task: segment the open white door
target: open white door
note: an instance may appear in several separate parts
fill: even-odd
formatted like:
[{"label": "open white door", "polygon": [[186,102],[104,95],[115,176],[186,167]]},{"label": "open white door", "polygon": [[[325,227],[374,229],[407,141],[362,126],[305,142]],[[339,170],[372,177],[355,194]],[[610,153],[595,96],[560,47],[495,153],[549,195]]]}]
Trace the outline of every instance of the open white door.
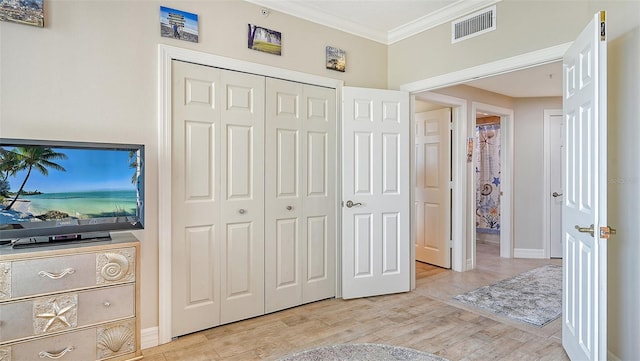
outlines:
[{"label": "open white door", "polygon": [[385,90],[344,87],[343,92],[343,108],[342,187],[344,204],[342,210],[342,298],[352,298],[410,291],[410,195],[409,94],[405,92]]},{"label": "open white door", "polygon": [[415,221],[416,227],[415,248],[416,260],[445,268],[451,268],[450,226],[451,190],[451,111],[448,107],[438,110],[416,113],[414,118],[415,126]]},{"label": "open white door", "polygon": [[562,219],[562,231],[564,239],[563,268],[563,313],[562,332],[563,346],[572,360],[607,360],[607,289],[606,285],[607,253],[607,238],[610,230],[607,225],[607,181],[606,54],[605,13],[600,11],[583,31],[564,56],[563,67],[563,113],[565,121],[566,146],[565,191]]}]

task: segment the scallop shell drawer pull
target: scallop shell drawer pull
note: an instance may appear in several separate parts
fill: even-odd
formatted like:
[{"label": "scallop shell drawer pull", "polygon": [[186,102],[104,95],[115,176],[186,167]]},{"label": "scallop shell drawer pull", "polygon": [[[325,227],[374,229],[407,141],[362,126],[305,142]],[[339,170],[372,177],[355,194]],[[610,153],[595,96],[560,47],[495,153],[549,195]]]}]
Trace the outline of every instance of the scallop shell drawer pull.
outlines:
[{"label": "scallop shell drawer pull", "polygon": [[58,273],[54,273],[43,271],[41,271],[37,274],[42,277],[48,277],[51,279],[60,279],[67,275],[69,275],[75,273],[75,269],[73,268],[68,268],[61,271],[63,272]]},{"label": "scallop shell drawer pull", "polygon": [[39,352],[39,357],[41,358],[58,359],[62,357],[66,354],[74,350],[74,346],[69,346],[66,348],[58,353],[51,353],[44,351]]}]

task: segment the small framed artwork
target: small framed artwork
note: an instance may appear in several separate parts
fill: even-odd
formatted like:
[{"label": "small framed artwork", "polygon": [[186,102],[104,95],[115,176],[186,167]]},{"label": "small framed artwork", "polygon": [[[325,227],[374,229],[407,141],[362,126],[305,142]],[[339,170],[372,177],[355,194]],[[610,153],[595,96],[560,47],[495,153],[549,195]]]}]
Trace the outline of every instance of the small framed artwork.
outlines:
[{"label": "small framed artwork", "polygon": [[19,1],[15,0],[0,0],[0,21],[6,21],[30,25],[40,27],[44,27],[44,15],[43,6],[44,0]]},{"label": "small framed artwork", "polygon": [[255,25],[251,24],[248,24],[248,48],[251,49],[276,55],[281,55],[282,41],[282,37],[280,32]]},{"label": "small framed artwork", "polygon": [[326,46],[326,68],[329,69],[342,72],[345,72],[346,68],[346,52],[341,49],[329,46]]},{"label": "small framed artwork", "polygon": [[198,43],[198,15],[191,13],[179,10],[161,6],[160,9],[160,20],[161,36],[171,38]]}]

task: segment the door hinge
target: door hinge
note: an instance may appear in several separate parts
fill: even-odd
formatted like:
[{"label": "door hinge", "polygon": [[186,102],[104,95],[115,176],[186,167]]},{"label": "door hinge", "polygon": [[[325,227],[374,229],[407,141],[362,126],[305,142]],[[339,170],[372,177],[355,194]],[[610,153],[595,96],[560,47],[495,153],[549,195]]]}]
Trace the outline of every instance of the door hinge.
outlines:
[{"label": "door hinge", "polygon": [[448,240],[448,243],[447,241],[449,249],[452,249],[453,245],[452,244],[452,240]]},{"label": "door hinge", "polygon": [[454,128],[454,126],[452,122],[450,123],[448,123],[448,129],[452,131]]},{"label": "door hinge", "polygon": [[451,181],[449,183],[449,189],[453,189],[454,187],[454,183],[455,182]]}]

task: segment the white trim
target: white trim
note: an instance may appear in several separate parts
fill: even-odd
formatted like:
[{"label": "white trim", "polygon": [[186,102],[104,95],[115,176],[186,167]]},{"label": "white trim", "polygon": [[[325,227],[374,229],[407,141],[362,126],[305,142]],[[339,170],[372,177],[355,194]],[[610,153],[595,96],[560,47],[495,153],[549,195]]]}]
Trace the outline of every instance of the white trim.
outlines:
[{"label": "white trim", "polygon": [[[500,116],[500,131],[501,137],[500,142],[500,167],[501,171],[500,182],[501,195],[500,200],[500,257],[509,258],[513,257],[513,234],[512,230],[513,218],[513,154],[514,150],[513,141],[514,136],[513,132],[514,114],[514,110],[477,102],[472,102],[472,108],[471,112],[474,126],[477,112],[485,112],[491,114]],[[475,206],[469,208],[469,220],[471,248],[471,257],[475,268],[476,263],[475,244]],[[471,198],[471,205],[476,205],[476,186],[471,173],[472,178],[468,193]],[[476,156],[474,151],[472,164],[475,164]]]},{"label": "white trim", "polygon": [[[453,138],[452,141],[452,159],[453,199],[451,203],[452,211],[451,223],[452,231],[451,235],[452,241],[452,270],[462,272],[473,268],[466,262],[467,256],[465,241],[467,238],[466,228],[467,216],[465,210],[467,209],[466,200],[467,179],[466,178],[468,164],[466,159],[467,141],[467,100],[437,93],[427,92],[419,94],[419,100],[440,104],[452,107]],[[414,204],[416,198],[411,198],[411,204]],[[415,167],[414,162],[411,167]],[[413,259],[415,262],[415,254]]]},{"label": "white trim", "polygon": [[389,45],[440,25],[459,17],[497,3],[503,0],[478,0],[474,1],[460,0],[422,17],[388,31],[379,30],[344,19],[309,4],[303,5],[295,1],[244,0],[250,3],[274,10],[312,22],[384,44]]},{"label": "white trim", "polygon": [[409,164],[410,180],[409,195],[410,199],[409,204],[411,205],[409,208],[410,226],[409,235],[410,239],[415,241],[410,242],[410,272],[411,276],[410,283],[410,290],[413,291],[416,287],[416,248],[415,243],[417,232],[416,221],[415,202],[416,175],[415,146],[415,120],[416,108],[415,103],[416,99],[414,95],[410,93],[409,112],[410,119],[409,122],[409,136],[411,147],[409,153]]},{"label": "white trim", "polygon": [[159,345],[158,340],[158,335],[159,327],[152,327],[146,328],[141,330],[141,338],[140,342],[141,346],[141,349],[145,349],[157,346]]},{"label": "white trim", "polygon": [[527,249],[517,248],[515,249],[514,250],[514,258],[536,259],[541,259],[546,258],[544,255],[544,249]]},{"label": "white trim", "polygon": [[[417,95],[420,100],[424,92],[470,81],[479,78],[492,76],[523,68],[532,67],[560,60],[571,43],[566,43],[559,45],[527,53],[509,58],[479,65],[474,67],[421,80],[401,85],[400,89],[405,90]],[[454,132],[458,129],[458,133],[454,135],[454,142],[455,146],[453,155],[454,169],[462,169],[463,173],[454,174],[453,232],[453,236],[459,235],[466,236],[467,229],[464,210],[467,208],[466,181],[466,140],[468,136],[466,121],[454,126]],[[459,246],[455,237],[453,241],[452,268],[457,271],[471,270],[469,261],[466,256],[466,237],[459,241],[462,242]],[[464,116],[466,120],[466,101],[464,101]],[[459,174],[465,175],[460,179],[456,180]],[[460,158],[461,151],[465,158]],[[462,186],[464,191],[457,189]],[[462,207],[460,210],[455,207]]]},{"label": "white trim", "polygon": [[550,179],[551,177],[551,161],[552,153],[550,147],[550,138],[551,116],[563,116],[562,109],[544,109],[543,134],[543,195],[544,199],[543,212],[542,229],[543,235],[542,242],[544,253],[544,258],[550,258],[551,244],[550,214],[551,206],[551,198],[549,198],[551,191]]},{"label": "white trim", "polygon": [[528,68],[562,60],[562,57],[571,44],[570,42],[559,45],[496,61],[457,71],[401,85],[399,89],[415,93],[424,91],[437,89],[464,83],[469,81],[488,77]]},{"label": "white trim", "polygon": [[[304,83],[337,89],[337,95],[341,94],[340,90],[344,81],[253,63],[182,48],[159,44],[158,50],[158,218],[159,278],[159,319],[158,342],[162,344],[171,341],[171,296],[172,253],[171,240],[171,101],[171,61],[175,59],[220,68],[256,74]],[[340,243],[339,232],[337,232],[337,249],[341,249]],[[336,273],[336,282],[339,282],[340,274]],[[336,263],[341,263],[337,258]],[[339,113],[337,105],[336,110]]]}]

